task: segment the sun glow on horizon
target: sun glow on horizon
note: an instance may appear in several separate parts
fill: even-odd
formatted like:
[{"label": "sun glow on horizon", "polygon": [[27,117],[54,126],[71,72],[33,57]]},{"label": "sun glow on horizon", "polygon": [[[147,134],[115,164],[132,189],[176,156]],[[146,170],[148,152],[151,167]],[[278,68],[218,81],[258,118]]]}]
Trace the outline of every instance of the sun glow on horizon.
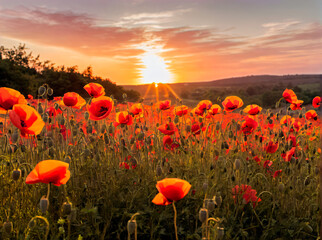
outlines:
[{"label": "sun glow on horizon", "polygon": [[140,48],[146,52],[139,56],[140,64],[139,73],[141,77],[139,81],[144,84],[154,83],[172,83],[174,79],[174,75],[169,69],[169,65],[170,61],[167,61],[159,54],[165,51],[161,45],[148,44],[144,44]]}]

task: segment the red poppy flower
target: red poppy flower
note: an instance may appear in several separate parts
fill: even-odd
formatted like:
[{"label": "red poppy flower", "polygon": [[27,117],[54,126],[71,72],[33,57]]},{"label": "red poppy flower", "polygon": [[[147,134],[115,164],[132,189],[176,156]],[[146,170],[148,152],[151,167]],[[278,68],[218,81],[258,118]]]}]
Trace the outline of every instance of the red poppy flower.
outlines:
[{"label": "red poppy flower", "polygon": [[209,110],[211,108],[212,104],[212,102],[208,100],[203,100],[199,102],[197,106],[198,109],[202,111],[207,110]]},{"label": "red poppy flower", "polygon": [[199,135],[201,131],[201,127],[199,123],[196,123],[192,125],[191,128],[191,132],[196,135]]},{"label": "red poppy flower", "polygon": [[277,150],[279,146],[279,143],[278,142],[274,143],[271,141],[265,146],[265,151],[268,153],[275,153]]},{"label": "red poppy flower", "polygon": [[318,118],[318,116],[315,110],[310,110],[306,112],[305,115],[306,119],[308,120],[312,120],[316,121]]},{"label": "red poppy flower", "polygon": [[281,156],[284,158],[284,161],[289,162],[290,162],[292,157],[295,153],[296,147],[292,147],[291,150],[290,150]]},{"label": "red poppy flower", "polygon": [[291,124],[292,122],[292,117],[288,115],[287,115],[283,116],[283,117],[280,122],[280,124]]},{"label": "red poppy flower", "polygon": [[293,110],[301,110],[302,109],[301,105],[302,107],[303,101],[301,100],[297,100],[296,102],[292,103],[291,102],[290,108]]},{"label": "red poppy flower", "polygon": [[63,99],[63,104],[68,107],[76,108],[77,109],[81,109],[86,103],[86,101],[78,94],[74,92],[68,92],[64,94]]},{"label": "red poppy flower", "polygon": [[158,181],[156,186],[159,192],[152,201],[154,204],[159,205],[168,205],[172,203],[174,201],[178,201],[183,198],[187,195],[191,187],[191,185],[186,181],[181,179],[175,178],[167,178],[160,181]]},{"label": "red poppy flower", "polygon": [[242,124],[241,128],[244,134],[247,135],[251,134],[256,128],[257,128],[258,124],[256,121],[249,117],[246,117],[245,121]]},{"label": "red poppy flower", "polygon": [[278,170],[274,172],[273,177],[274,178],[275,178],[281,175],[282,171],[283,170]]},{"label": "red poppy flower", "polygon": [[197,116],[201,116],[201,118],[204,114],[204,110],[200,110],[197,106],[196,108],[192,109],[191,113],[197,115]]},{"label": "red poppy flower", "polygon": [[62,113],[62,112],[58,107],[57,111],[54,107],[51,107],[47,109],[46,112],[49,116],[49,117],[53,117],[57,116],[57,115]]},{"label": "red poppy flower", "polygon": [[28,99],[32,100],[33,98],[33,96],[29,94],[28,95]]},{"label": "red poppy flower", "polygon": [[56,160],[45,160],[40,162],[39,162],[33,170],[29,174],[26,179],[26,184],[42,183],[46,183],[47,184],[52,183],[57,186],[64,184],[69,180],[70,176],[70,172],[68,169],[69,165],[68,163]]},{"label": "red poppy flower", "polygon": [[294,103],[298,101],[296,94],[292,91],[294,90],[286,89],[285,90],[283,93],[283,97],[286,101],[290,103]]},{"label": "red poppy flower", "polygon": [[251,104],[253,105],[248,105],[243,111],[248,114],[251,115],[256,115],[262,111],[262,108],[259,106],[255,104]]},{"label": "red poppy flower", "polygon": [[208,114],[213,115],[215,115],[221,112],[222,110],[222,108],[217,104],[213,104],[215,105],[212,105],[208,112]]},{"label": "red poppy flower", "polygon": [[174,125],[171,121],[170,123],[164,124],[159,126],[158,129],[160,132],[166,135],[170,135],[174,134],[176,129],[175,124]]},{"label": "red poppy flower", "polygon": [[160,101],[158,104],[160,110],[166,110],[170,108],[171,106],[171,101],[170,100],[166,100],[164,101]]},{"label": "red poppy flower", "polygon": [[163,145],[166,150],[172,150],[179,147],[179,144],[175,143],[174,142],[172,138],[169,135],[165,135],[163,138]]},{"label": "red poppy flower", "polygon": [[257,203],[261,201],[261,199],[256,196],[257,192],[256,190],[251,188],[251,186],[242,184],[241,186],[236,185],[232,190],[233,197],[235,200],[238,195],[242,195],[244,205],[245,204],[249,204],[247,203],[251,202],[253,203],[253,207],[255,207]]},{"label": "red poppy flower", "polygon": [[321,102],[321,98],[319,96],[315,97],[312,101],[312,104],[314,108],[316,108],[320,107]]},{"label": "red poppy flower", "polygon": [[142,105],[139,103],[135,103],[137,104],[133,104],[130,108],[130,114],[131,112],[134,116],[138,115],[143,112]]},{"label": "red poppy flower", "polygon": [[109,97],[105,96],[102,96],[92,99],[91,103],[87,108],[89,113],[90,119],[93,120],[97,121],[98,120],[105,119],[110,113],[113,108],[114,104],[113,100]]},{"label": "red poppy flower", "polygon": [[230,112],[234,110],[243,106],[243,100],[236,96],[228,96],[230,97],[226,97],[224,101],[223,100],[222,104],[224,107],[225,111]]},{"label": "red poppy flower", "polygon": [[23,104],[16,104],[13,106],[13,110],[9,110],[9,116],[12,123],[19,129],[20,129],[22,135],[24,136],[27,134],[34,135],[38,135],[42,130],[45,124],[42,119],[39,113],[33,108],[27,105]]},{"label": "red poppy flower", "polygon": [[126,111],[121,111],[116,114],[116,123],[113,125],[117,126],[121,124],[124,125],[132,125],[133,121],[133,117]]},{"label": "red poppy flower", "polygon": [[174,110],[175,114],[180,117],[187,114],[188,110],[188,107],[184,105],[183,105],[176,107]]},{"label": "red poppy flower", "polygon": [[8,110],[11,110],[15,104],[27,104],[27,102],[25,98],[20,92],[10,88],[2,87],[0,89],[0,114],[6,114]]},{"label": "red poppy flower", "polygon": [[86,85],[85,84],[84,88],[90,96],[95,97],[93,98],[97,98],[101,96],[105,95],[105,90],[103,86],[97,83],[90,83]]}]

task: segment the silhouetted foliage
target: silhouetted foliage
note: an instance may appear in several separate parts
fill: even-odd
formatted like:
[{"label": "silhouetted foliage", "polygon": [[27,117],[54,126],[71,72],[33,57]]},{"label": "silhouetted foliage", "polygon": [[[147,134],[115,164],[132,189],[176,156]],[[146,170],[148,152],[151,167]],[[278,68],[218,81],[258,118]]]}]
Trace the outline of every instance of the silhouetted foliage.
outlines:
[{"label": "silhouetted foliage", "polygon": [[36,58],[32,54],[32,52],[28,53],[25,45],[20,45],[11,49],[7,49],[1,45],[0,50],[0,86],[16,89],[25,95],[30,94],[36,97],[38,87],[45,83],[47,83],[54,91],[53,97],[56,96],[61,96],[67,92],[76,92],[85,97],[89,96],[83,88],[87,83],[94,82],[101,84],[105,88],[106,96],[112,96],[121,103],[123,100],[122,95],[126,92],[129,101],[139,101],[140,95],[137,91],[131,90],[125,90],[122,86],[118,86],[109,79],[105,79],[92,75],[92,68],[89,67],[81,73],[76,66],[69,67],[61,66],[56,67],[54,64],[49,61],[41,62],[39,59],[39,54]]}]

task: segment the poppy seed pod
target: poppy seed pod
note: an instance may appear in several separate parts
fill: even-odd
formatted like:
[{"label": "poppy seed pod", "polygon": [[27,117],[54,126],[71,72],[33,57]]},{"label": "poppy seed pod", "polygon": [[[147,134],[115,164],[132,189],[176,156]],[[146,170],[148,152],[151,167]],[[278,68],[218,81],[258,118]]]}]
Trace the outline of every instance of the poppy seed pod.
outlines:
[{"label": "poppy seed pod", "polygon": [[48,208],[49,204],[49,202],[47,198],[43,196],[40,201],[40,209],[43,214],[45,214]]},{"label": "poppy seed pod", "polygon": [[207,208],[209,212],[212,212],[215,208],[215,204],[213,200],[211,199],[210,199],[207,204]]},{"label": "poppy seed pod", "polygon": [[63,209],[62,207],[63,211],[64,216],[65,215],[69,215],[71,212],[72,208],[72,204],[68,202],[65,202],[63,205]]},{"label": "poppy seed pod", "polygon": [[21,170],[19,169],[17,169],[13,171],[12,176],[12,178],[15,182],[16,181],[20,178],[21,174]]},{"label": "poppy seed pod", "polygon": [[38,93],[41,97],[42,96],[46,93],[46,88],[44,86],[40,86],[38,89]]},{"label": "poppy seed pod", "polygon": [[205,208],[201,208],[199,212],[199,220],[203,223],[207,221],[208,217],[208,210]]},{"label": "poppy seed pod", "polygon": [[129,234],[134,234],[137,228],[137,225],[136,220],[129,220],[127,224],[127,229]]},{"label": "poppy seed pod", "polygon": [[4,232],[8,234],[10,234],[13,230],[13,223],[11,222],[5,222],[3,225]]},{"label": "poppy seed pod", "polygon": [[48,96],[52,96],[53,94],[53,89],[52,88],[48,88],[47,91]]},{"label": "poppy seed pod", "polygon": [[241,161],[238,159],[236,159],[234,163],[234,166],[236,170],[239,170],[241,166]]}]

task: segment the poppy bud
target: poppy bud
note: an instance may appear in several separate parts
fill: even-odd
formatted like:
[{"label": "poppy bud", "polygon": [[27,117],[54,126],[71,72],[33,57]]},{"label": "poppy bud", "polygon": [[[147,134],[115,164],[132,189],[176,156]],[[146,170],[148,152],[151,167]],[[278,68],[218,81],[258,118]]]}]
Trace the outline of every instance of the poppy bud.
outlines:
[{"label": "poppy bud", "polygon": [[162,168],[159,166],[157,166],[156,170],[156,174],[157,176],[161,176],[162,174]]},{"label": "poppy bud", "polygon": [[282,193],[284,192],[285,186],[281,181],[278,186],[278,190]]},{"label": "poppy bud", "polygon": [[239,170],[241,166],[241,161],[238,159],[236,159],[234,163],[234,166],[236,170]]},{"label": "poppy bud", "polygon": [[16,130],[12,135],[11,139],[12,143],[16,143],[17,142],[19,137],[19,134]]},{"label": "poppy bud", "polygon": [[70,164],[71,159],[70,156],[66,156],[64,160],[66,163]]},{"label": "poppy bud", "polygon": [[137,225],[136,220],[129,220],[127,224],[127,229],[129,234],[134,234],[137,228]]},{"label": "poppy bud", "polygon": [[21,174],[21,170],[19,169],[17,169],[13,171],[12,176],[12,178],[15,182],[16,181],[20,178]]},{"label": "poppy bud", "polygon": [[89,112],[87,111],[84,112],[84,117],[87,122],[89,119]]},{"label": "poppy bud", "polygon": [[214,210],[215,206],[215,204],[213,200],[211,198],[208,202],[207,207],[208,211],[211,212]]},{"label": "poppy bud", "polygon": [[72,208],[72,204],[68,202],[65,202],[63,205],[63,214],[65,215],[69,215],[71,212]]},{"label": "poppy bud", "polygon": [[192,126],[188,125],[186,127],[186,132],[190,132],[191,131],[191,127]]},{"label": "poppy bud", "polygon": [[217,206],[219,207],[220,206],[222,202],[222,198],[220,192],[218,192],[215,197],[214,199]]},{"label": "poppy bud", "polygon": [[208,217],[208,210],[205,208],[201,208],[199,212],[199,220],[203,223],[207,221]]},{"label": "poppy bud", "polygon": [[8,234],[10,234],[13,230],[13,223],[11,222],[5,222],[3,225],[4,232]]},{"label": "poppy bud", "polygon": [[62,116],[59,122],[60,125],[65,125],[65,118],[63,117]]},{"label": "poppy bud", "polygon": [[199,119],[199,123],[202,123],[203,122],[203,118],[201,117],[199,117],[198,121]]},{"label": "poppy bud", "polygon": [[224,235],[224,228],[218,227],[217,230],[217,235],[218,239],[223,239]]},{"label": "poppy bud", "polygon": [[174,119],[174,123],[177,124],[179,121],[179,117],[176,115]]},{"label": "poppy bud", "polygon": [[111,134],[113,134],[115,130],[115,127],[111,124],[108,129],[108,132]]},{"label": "poppy bud", "polygon": [[47,91],[48,96],[52,96],[53,94],[53,89],[52,88],[48,88]]},{"label": "poppy bud", "polygon": [[44,122],[48,122],[49,121],[49,117],[47,113],[46,113],[42,115],[42,118]]},{"label": "poppy bud", "polygon": [[134,144],[135,140],[135,138],[133,136],[130,140],[130,144]]},{"label": "poppy bud", "polygon": [[142,132],[141,131],[138,135],[138,140],[142,141],[144,138],[144,133]]},{"label": "poppy bud", "polygon": [[273,120],[271,119],[269,119],[269,124],[272,124],[273,122]]},{"label": "poppy bud", "polygon": [[206,182],[204,182],[202,187],[203,191],[206,191],[208,187],[208,183]]},{"label": "poppy bud", "polygon": [[46,197],[42,197],[40,201],[40,209],[43,214],[45,214],[48,208],[49,202],[47,198]]},{"label": "poppy bud", "polygon": [[42,96],[46,93],[46,88],[44,86],[40,86],[38,89],[38,93],[41,97]]}]

